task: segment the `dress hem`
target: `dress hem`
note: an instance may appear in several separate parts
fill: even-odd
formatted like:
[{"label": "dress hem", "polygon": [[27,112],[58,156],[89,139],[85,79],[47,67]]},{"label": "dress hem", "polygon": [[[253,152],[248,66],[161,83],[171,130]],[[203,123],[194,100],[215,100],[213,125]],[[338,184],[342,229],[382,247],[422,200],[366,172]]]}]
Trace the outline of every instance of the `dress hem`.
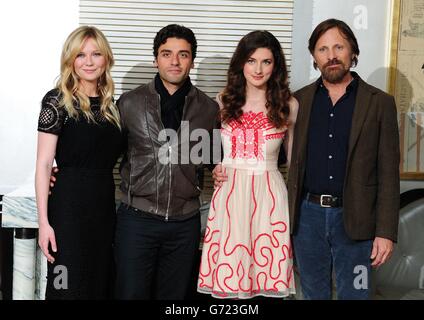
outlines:
[{"label": "dress hem", "polygon": [[[211,290],[197,288],[197,292],[203,294],[208,294],[212,296],[213,298],[222,299],[249,299],[261,296],[267,298],[285,298],[296,294],[296,290],[294,289],[287,289],[289,290],[283,292],[279,292],[279,294],[270,294],[261,292],[250,295],[241,296],[237,294],[231,293],[226,292],[221,294],[216,292],[216,293]],[[225,294],[226,296],[222,295]]]}]

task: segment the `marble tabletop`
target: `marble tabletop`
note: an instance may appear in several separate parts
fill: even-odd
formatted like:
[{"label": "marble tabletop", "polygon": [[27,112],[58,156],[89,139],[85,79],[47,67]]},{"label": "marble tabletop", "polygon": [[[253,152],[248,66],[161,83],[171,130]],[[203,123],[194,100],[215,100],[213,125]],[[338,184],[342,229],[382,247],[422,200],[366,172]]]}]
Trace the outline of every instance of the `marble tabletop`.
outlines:
[{"label": "marble tabletop", "polygon": [[34,181],[33,179],[29,179],[28,181],[18,188],[8,193],[3,196],[2,225],[5,228],[38,228],[38,222],[36,202],[35,198]]},{"label": "marble tabletop", "polygon": [[[37,239],[14,239],[13,266],[13,300],[40,300],[44,299],[46,285],[47,265],[47,261],[37,244]],[[2,201],[2,227],[7,228],[27,228],[38,229],[38,222],[34,183],[34,179],[32,176],[18,188],[4,195]]]}]

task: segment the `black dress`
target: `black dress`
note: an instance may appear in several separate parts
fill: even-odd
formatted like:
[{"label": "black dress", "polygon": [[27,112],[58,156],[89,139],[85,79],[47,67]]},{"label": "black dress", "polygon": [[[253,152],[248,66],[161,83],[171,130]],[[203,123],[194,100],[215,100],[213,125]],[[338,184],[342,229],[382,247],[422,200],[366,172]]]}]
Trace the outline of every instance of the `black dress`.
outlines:
[{"label": "black dress", "polygon": [[111,283],[111,273],[113,265],[112,245],[114,236],[115,220],[115,189],[112,171],[121,150],[122,136],[119,129],[100,114],[100,98],[89,98],[96,123],[90,122],[81,114],[78,119],[70,118],[64,108],[59,106],[60,94],[55,88],[43,98],[38,127],[39,131],[58,135],[58,139],[55,158],[59,169],[57,181],[48,200],[48,220],[55,232],[57,252],[52,254],[55,258],[55,262],[48,265],[46,299],[102,299],[109,298]]}]

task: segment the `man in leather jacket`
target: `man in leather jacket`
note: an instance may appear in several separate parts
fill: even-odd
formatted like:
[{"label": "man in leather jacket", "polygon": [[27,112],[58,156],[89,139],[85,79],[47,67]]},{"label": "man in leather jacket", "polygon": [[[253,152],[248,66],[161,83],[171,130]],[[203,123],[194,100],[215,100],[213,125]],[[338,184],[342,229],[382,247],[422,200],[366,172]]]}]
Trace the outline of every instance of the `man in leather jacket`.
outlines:
[{"label": "man in leather jacket", "polygon": [[200,129],[209,133],[209,140],[212,141],[212,130],[217,127],[219,107],[216,102],[192,84],[189,77],[189,73],[196,55],[197,43],[193,32],[185,27],[173,24],[165,27],[158,32],[154,40],[154,64],[158,69],[158,73],[152,81],[122,95],[118,102],[121,116],[122,129],[127,138],[128,146],[122,162],[120,172],[122,177],[121,190],[123,194],[122,201],[117,213],[117,221],[115,251],[117,269],[116,290],[115,294],[118,299],[183,299],[187,292],[200,239],[200,229],[199,198],[200,190],[196,173],[198,166],[189,156],[198,139],[190,139],[192,131]]}]

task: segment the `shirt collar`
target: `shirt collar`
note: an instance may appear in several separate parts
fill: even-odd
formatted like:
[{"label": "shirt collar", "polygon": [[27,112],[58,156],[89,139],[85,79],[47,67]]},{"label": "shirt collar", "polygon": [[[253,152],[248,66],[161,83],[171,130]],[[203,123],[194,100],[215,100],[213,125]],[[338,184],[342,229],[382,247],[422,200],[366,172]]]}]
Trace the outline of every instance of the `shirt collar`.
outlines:
[{"label": "shirt collar", "polygon": [[[358,86],[359,80],[359,76],[356,72],[350,71],[351,75],[353,78],[346,88],[346,92],[349,92],[356,89]],[[322,89],[328,91],[324,84],[321,75],[321,77],[318,78],[316,84],[317,82],[317,90]]]}]

